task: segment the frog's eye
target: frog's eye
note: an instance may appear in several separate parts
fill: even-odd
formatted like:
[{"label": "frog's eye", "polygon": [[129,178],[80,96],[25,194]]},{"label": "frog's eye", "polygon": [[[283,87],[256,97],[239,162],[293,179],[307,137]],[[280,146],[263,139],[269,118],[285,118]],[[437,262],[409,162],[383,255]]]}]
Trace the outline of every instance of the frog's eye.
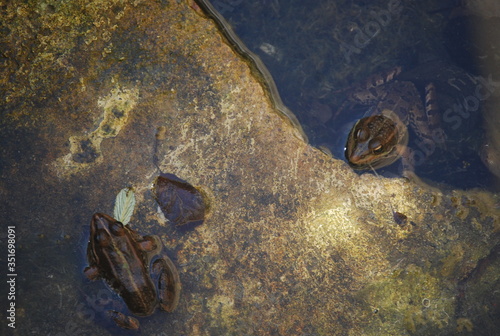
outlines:
[{"label": "frog's eye", "polygon": [[374,140],[370,142],[369,147],[372,152],[376,154],[381,153],[383,151],[383,147],[381,142],[377,140]]},{"label": "frog's eye", "polygon": [[362,128],[359,128],[355,134],[356,140],[361,141],[361,142],[366,141],[369,137],[369,132]]},{"label": "frog's eye", "polygon": [[118,222],[113,223],[110,228],[112,234],[117,236],[121,236],[125,234],[125,230],[123,225],[122,223],[117,221]]}]

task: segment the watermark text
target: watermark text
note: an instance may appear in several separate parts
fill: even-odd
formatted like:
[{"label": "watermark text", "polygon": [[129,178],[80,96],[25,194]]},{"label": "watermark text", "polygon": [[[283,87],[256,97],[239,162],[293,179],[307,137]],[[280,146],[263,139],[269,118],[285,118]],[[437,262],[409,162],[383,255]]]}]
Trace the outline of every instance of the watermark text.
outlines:
[{"label": "watermark text", "polygon": [[6,281],[8,285],[7,300],[8,304],[7,309],[7,323],[10,328],[15,328],[16,318],[16,276],[17,278],[16,269],[16,235],[15,226],[7,226],[7,279]]}]

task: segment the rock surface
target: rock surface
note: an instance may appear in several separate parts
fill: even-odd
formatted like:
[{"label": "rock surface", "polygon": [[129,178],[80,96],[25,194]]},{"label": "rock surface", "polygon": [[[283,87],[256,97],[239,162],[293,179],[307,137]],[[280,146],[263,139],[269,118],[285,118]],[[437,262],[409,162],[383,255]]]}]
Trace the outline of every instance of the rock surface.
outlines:
[{"label": "rock surface", "polygon": [[[2,115],[1,128],[2,158],[0,188],[3,220],[16,228],[18,285],[15,334],[100,335],[113,333],[99,318],[99,300],[110,295],[104,285],[86,283],[82,274],[89,222],[94,212],[112,213],[113,201],[119,190],[130,185],[136,191],[137,207],[129,225],[141,233],[159,234],[178,268],[183,289],[178,309],[172,314],[161,312],[141,321],[142,333],[149,335],[447,335],[497,330],[500,322],[490,319],[498,309],[499,270],[498,251],[500,222],[497,196],[483,191],[444,191],[400,179],[379,178],[370,174],[356,175],[349,167],[305,143],[291,123],[274,109],[267,94],[246,63],[235,53],[194,1],[77,1],[8,3],[2,7]],[[166,222],[155,204],[151,188],[160,171],[174,174],[202,190],[210,199],[210,214],[202,225],[183,231]],[[407,223],[395,220],[394,210],[407,216]]]}]

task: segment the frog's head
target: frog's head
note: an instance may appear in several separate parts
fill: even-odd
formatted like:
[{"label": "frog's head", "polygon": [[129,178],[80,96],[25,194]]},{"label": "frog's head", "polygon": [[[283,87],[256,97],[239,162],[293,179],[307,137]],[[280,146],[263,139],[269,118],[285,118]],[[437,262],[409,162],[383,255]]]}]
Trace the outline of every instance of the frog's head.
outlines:
[{"label": "frog's head", "polygon": [[114,250],[119,242],[123,240],[126,234],[126,230],[121,222],[115,220],[115,219],[108,215],[100,213],[95,213],[92,217],[90,228],[90,236],[88,248],[89,258],[98,264],[101,255],[103,251]]},{"label": "frog's head", "polygon": [[373,168],[376,169],[386,166],[397,160],[401,156],[398,147],[405,135],[400,132],[401,130],[396,121],[384,115],[374,115],[362,118],[356,123],[349,133],[345,150],[345,156],[349,164],[352,168],[361,170]]},{"label": "frog's head", "polygon": [[125,230],[123,224],[110,216],[105,214],[99,213],[95,213],[92,218],[90,228],[90,234],[91,240],[97,240],[100,244],[113,237],[119,236],[123,236],[125,234]]}]

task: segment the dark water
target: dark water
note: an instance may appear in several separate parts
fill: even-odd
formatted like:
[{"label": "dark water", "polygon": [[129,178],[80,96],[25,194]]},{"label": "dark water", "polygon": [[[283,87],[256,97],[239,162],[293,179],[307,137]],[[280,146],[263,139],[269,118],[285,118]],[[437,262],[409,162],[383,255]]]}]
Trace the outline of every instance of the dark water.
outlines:
[{"label": "dark water", "polygon": [[[470,76],[481,76],[484,80],[496,72],[483,61],[486,53],[491,59],[495,57],[485,44],[476,43],[478,39],[474,33],[476,17],[460,7],[458,1],[401,1],[397,0],[353,1],[278,1],[262,1],[221,0],[211,2],[250,50],[260,57],[272,75],[284,103],[298,118],[312,145],[328,149],[335,157],[344,159],[344,149],[347,136],[354,123],[369,111],[369,106],[357,106],[339,111],[346,98],[345,89],[364,80],[369,76],[396,66],[404,67],[400,78],[415,83],[423,101],[425,93],[424,86],[431,81],[436,85],[441,117],[441,127],[447,135],[446,149],[430,148],[418,142],[414,134],[410,134],[410,147],[416,154],[416,172],[419,176],[435,182],[461,188],[481,187],[488,188],[494,185],[495,178],[483,163],[479,155],[486,141],[482,114],[485,105],[486,95],[477,96],[477,88],[487,81],[479,82]],[[379,172],[389,176],[400,174],[402,169],[400,161]],[[495,19],[491,24],[500,27]],[[494,44],[495,38],[490,36],[490,42]],[[458,80],[462,85],[454,85]]]}]

